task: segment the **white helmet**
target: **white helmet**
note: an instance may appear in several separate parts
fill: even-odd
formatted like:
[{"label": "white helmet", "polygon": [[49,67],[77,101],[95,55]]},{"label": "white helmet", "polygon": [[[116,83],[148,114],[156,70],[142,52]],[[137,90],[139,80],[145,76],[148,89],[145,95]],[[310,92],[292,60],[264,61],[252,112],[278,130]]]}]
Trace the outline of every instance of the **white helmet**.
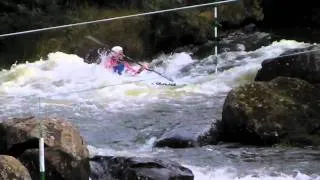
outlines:
[{"label": "white helmet", "polygon": [[123,52],[123,48],[119,46],[114,46],[111,50],[114,52],[118,53]]}]

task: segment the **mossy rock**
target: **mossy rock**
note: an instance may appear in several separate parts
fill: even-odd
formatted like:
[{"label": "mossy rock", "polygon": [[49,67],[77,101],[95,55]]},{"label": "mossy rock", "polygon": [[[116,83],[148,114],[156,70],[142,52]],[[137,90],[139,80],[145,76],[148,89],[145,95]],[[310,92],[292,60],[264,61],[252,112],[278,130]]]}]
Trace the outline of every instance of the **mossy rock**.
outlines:
[{"label": "mossy rock", "polygon": [[229,92],[224,104],[223,109],[221,125],[221,140],[228,141],[240,142],[248,144],[265,145],[270,145],[278,143],[290,144],[296,146],[302,146],[309,145],[320,146],[320,95],[316,87],[303,80],[293,78],[279,77],[269,82],[256,82],[236,88]]}]

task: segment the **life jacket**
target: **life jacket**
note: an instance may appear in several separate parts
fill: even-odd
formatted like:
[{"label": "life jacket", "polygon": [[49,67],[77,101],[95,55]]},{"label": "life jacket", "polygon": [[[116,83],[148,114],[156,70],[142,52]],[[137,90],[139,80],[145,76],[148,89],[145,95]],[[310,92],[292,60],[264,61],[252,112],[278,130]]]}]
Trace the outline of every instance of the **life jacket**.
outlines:
[{"label": "life jacket", "polygon": [[[105,62],[105,68],[110,69],[112,69],[120,64],[123,64],[124,65],[126,69],[125,71],[130,73],[134,75],[135,74],[137,74],[137,70],[136,70],[128,63],[124,61],[120,61],[118,57],[114,55],[110,55],[112,56]],[[139,73],[141,72],[140,68],[138,71],[140,71]]]},{"label": "life jacket", "polygon": [[120,63],[120,62],[116,56],[111,56],[105,63],[105,68],[112,68]]}]

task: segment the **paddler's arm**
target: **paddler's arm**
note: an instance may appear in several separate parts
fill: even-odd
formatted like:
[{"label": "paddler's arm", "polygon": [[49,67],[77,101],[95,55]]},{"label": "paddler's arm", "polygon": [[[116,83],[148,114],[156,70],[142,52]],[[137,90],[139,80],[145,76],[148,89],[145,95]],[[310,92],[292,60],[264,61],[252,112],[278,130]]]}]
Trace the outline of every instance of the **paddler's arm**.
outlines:
[{"label": "paddler's arm", "polygon": [[127,62],[124,63],[125,66],[128,70],[129,71],[132,73],[134,74],[132,75],[136,75],[142,72],[146,67],[145,66],[141,66],[138,70],[136,70]]},{"label": "paddler's arm", "polygon": [[137,72],[128,62],[124,62],[124,64],[127,69],[127,71],[128,71],[134,74]]}]

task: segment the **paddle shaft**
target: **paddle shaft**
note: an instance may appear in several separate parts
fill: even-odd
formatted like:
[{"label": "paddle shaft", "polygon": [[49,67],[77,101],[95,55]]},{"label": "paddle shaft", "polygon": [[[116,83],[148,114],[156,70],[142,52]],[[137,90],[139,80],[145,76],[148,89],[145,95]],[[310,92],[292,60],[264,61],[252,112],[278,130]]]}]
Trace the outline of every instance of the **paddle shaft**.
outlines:
[{"label": "paddle shaft", "polygon": [[[172,78],[168,77],[161,73],[155,70],[147,68],[144,68],[148,71],[150,71],[155,73],[159,75],[172,82],[174,82]],[[137,62],[131,58],[127,56],[125,56],[126,58],[130,60],[130,61],[139,65],[143,67],[145,66],[141,64],[142,63]]]}]

